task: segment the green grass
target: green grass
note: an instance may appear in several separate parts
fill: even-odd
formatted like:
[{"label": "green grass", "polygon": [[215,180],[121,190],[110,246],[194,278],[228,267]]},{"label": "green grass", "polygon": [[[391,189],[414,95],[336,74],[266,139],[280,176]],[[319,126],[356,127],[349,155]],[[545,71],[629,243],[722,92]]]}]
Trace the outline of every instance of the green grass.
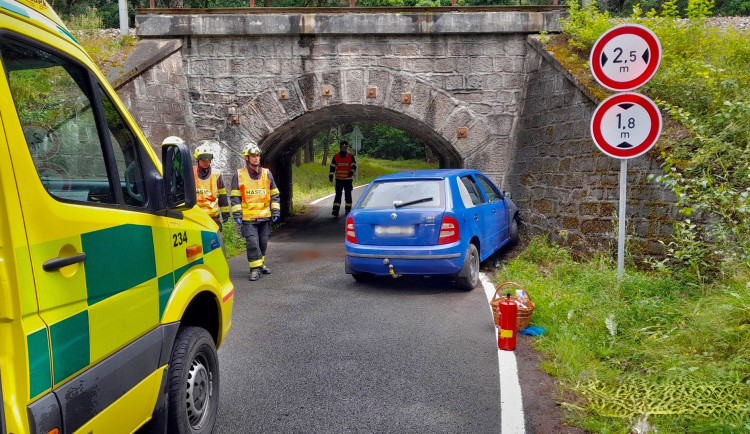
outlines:
[{"label": "green grass", "polygon": [[582,262],[575,260],[564,250],[541,237],[533,239],[520,255],[502,267],[493,280],[496,285],[506,281],[518,282],[527,288],[536,305],[531,324],[546,328],[546,333],[535,339],[535,347],[545,354],[544,370],[560,379],[561,390],[574,391],[573,395],[561,392],[561,399],[571,423],[595,432],[627,433],[637,419],[649,412],[648,422],[661,433],[705,432],[747,432],[750,428],[750,287],[747,271],[737,273],[714,285],[703,295],[687,282],[662,272],[630,271],[618,282],[615,263],[601,255]]}]

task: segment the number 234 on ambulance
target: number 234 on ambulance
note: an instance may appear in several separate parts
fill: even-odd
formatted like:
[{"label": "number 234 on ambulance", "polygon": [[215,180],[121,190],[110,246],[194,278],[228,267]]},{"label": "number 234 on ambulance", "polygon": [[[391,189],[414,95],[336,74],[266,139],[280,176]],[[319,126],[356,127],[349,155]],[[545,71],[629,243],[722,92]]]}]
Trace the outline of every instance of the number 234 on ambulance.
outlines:
[{"label": "number 234 on ambulance", "polygon": [[208,216],[196,208],[191,155],[184,144],[164,144],[161,163],[105,78],[44,0],[0,0],[0,396],[0,434],[43,433],[101,433],[154,432],[211,433],[218,410],[219,375],[217,351],[230,328],[233,290],[221,235]]}]

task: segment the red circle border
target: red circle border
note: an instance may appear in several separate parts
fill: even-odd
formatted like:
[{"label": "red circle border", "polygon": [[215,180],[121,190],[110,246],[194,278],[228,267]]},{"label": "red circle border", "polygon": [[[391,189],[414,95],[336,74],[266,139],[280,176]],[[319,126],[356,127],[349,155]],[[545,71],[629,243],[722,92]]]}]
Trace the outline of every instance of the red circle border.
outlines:
[{"label": "red circle border", "polygon": [[[650,150],[659,138],[662,128],[662,119],[658,108],[652,100],[645,96],[637,93],[629,92],[616,94],[606,99],[595,110],[591,122],[590,129],[593,140],[597,147],[605,154],[618,159],[627,159],[634,158],[643,154]],[[646,110],[651,120],[651,129],[645,140],[639,145],[633,148],[625,150],[617,148],[606,142],[601,131],[601,124],[604,114],[611,108],[616,105],[623,103],[629,103],[638,104]]]},{"label": "red circle border", "polygon": [[[625,24],[613,28],[603,34],[594,44],[590,57],[590,68],[595,79],[603,86],[611,90],[618,91],[629,91],[644,85],[654,76],[660,64],[662,55],[660,42],[654,33],[649,29],[643,26],[634,24]],[[655,59],[649,63],[643,73],[634,79],[627,82],[621,82],[610,79],[603,71],[599,62],[594,59],[600,59],[605,45],[611,40],[625,34],[633,34],[640,37],[647,43],[652,54],[651,59]]]}]

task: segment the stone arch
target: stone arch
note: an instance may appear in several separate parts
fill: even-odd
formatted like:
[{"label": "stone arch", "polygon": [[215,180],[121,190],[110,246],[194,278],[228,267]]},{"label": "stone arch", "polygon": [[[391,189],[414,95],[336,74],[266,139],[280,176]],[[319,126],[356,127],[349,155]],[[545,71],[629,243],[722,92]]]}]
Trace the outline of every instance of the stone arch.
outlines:
[{"label": "stone arch", "polygon": [[[283,195],[288,197],[282,203],[282,209],[288,212],[291,207],[291,171],[292,157],[302,144],[330,126],[360,121],[384,123],[411,133],[428,145],[439,158],[441,167],[473,167],[481,169],[501,185],[509,174],[513,155],[510,140],[509,128],[498,127],[492,116],[476,112],[469,104],[417,76],[386,68],[343,68],[336,70],[300,75],[276,88],[264,91],[231,110],[227,116],[239,115],[239,123],[229,125],[219,133],[220,140],[238,154],[243,144],[250,140],[259,144],[264,152],[263,164],[272,169]],[[458,128],[466,128],[466,137],[459,137]],[[410,100],[407,104],[401,99],[407,94]]]}]

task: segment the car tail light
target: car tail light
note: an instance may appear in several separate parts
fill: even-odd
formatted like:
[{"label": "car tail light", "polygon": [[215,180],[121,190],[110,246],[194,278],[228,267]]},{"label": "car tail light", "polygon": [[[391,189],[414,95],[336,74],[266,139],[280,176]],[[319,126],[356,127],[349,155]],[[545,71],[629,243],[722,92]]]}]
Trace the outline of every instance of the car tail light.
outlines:
[{"label": "car tail light", "polygon": [[346,223],[346,237],[345,235],[346,241],[347,241],[351,243],[357,243],[357,240],[355,231],[353,218],[352,216],[348,216]]},{"label": "car tail light", "polygon": [[460,237],[458,221],[454,217],[448,216],[443,216],[442,222],[439,235],[438,244],[447,244],[459,241]]}]

